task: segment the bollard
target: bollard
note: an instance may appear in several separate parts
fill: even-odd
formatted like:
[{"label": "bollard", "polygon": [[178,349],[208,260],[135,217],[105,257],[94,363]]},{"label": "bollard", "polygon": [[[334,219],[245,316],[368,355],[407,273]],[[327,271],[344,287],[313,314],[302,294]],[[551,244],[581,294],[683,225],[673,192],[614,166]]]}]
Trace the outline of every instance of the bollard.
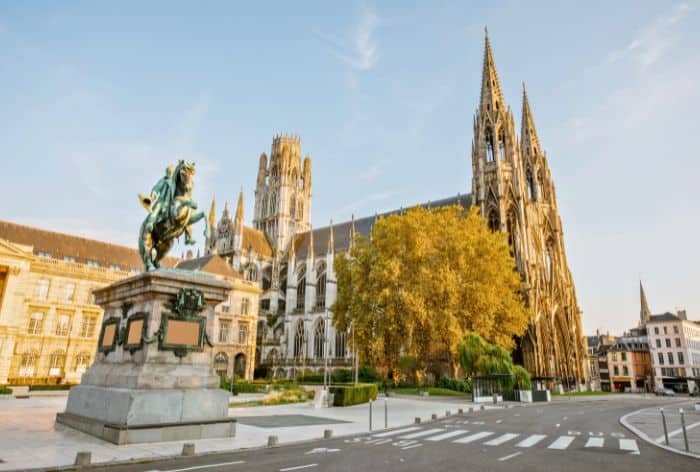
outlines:
[{"label": "bollard", "polygon": [[372,429],[372,401],[370,398],[369,403],[369,430],[371,433]]},{"label": "bollard", "polygon": [[464,413],[463,409],[461,408],[458,409],[458,414],[460,414],[460,415]]},{"label": "bollard", "polygon": [[485,405],[481,405],[480,408],[480,410],[484,411],[485,409]]},{"label": "bollard", "polygon": [[451,412],[452,411],[448,410],[445,412],[445,416],[447,417],[451,416]]},{"label": "bollard", "polygon": [[195,454],[195,444],[193,443],[184,443],[183,446],[182,452],[182,456],[194,456]]},{"label": "bollard", "polygon": [[277,446],[278,442],[278,437],[275,435],[272,435],[268,436],[268,447],[270,447]]},{"label": "bollard", "polygon": [[434,413],[431,415],[431,419],[433,420],[437,420],[438,419],[438,415]]},{"label": "bollard", "polygon": [[332,430],[328,429],[326,430],[324,430],[324,439],[331,439],[332,437]]},{"label": "bollard", "polygon": [[683,409],[681,408],[679,409],[680,413],[681,425],[684,438],[685,451],[689,453],[689,447],[686,428]]},{"label": "bollard", "polygon": [[493,403],[496,404],[498,403],[498,396],[495,392],[493,395]]},{"label": "bollard", "polygon": [[415,417],[414,422],[414,424],[421,424],[421,418],[419,417]]},{"label": "bollard", "polygon": [[661,413],[663,426],[665,441],[666,445],[669,445],[668,433],[666,420],[663,408],[659,408]]},{"label": "bollard", "polygon": [[385,397],[384,405],[384,409],[385,429],[389,428],[388,427],[388,403],[386,398]]},{"label": "bollard", "polygon": [[89,466],[91,463],[91,452],[78,452],[76,455],[74,465],[80,467],[85,466]]}]

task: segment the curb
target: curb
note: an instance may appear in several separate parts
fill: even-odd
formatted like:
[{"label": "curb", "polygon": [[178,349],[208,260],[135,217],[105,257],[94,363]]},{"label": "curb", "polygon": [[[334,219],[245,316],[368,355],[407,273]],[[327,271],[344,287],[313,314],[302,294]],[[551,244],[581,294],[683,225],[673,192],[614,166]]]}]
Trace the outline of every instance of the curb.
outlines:
[{"label": "curb", "polygon": [[645,433],[629,423],[627,419],[630,416],[641,412],[649,408],[643,408],[626,414],[619,418],[619,422],[625,427],[644,441],[652,445],[668,451],[674,453],[693,458],[700,459],[700,454],[682,451],[671,447],[664,444],[658,443],[651,438]]}]

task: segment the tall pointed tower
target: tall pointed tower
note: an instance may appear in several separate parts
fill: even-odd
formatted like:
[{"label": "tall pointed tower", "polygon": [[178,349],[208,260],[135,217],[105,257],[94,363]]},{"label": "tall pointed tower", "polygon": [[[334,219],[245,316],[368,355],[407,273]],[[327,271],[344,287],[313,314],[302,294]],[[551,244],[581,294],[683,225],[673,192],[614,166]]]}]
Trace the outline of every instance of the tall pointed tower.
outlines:
[{"label": "tall pointed tower", "polygon": [[265,154],[261,155],[255,197],[255,213],[253,223],[255,228],[265,233],[273,249],[278,253],[284,252],[295,234],[309,230],[309,219],[311,200],[311,159],[307,155],[302,162],[301,155],[301,142],[299,136],[277,135],[273,140],[269,162]]},{"label": "tall pointed tower", "polygon": [[472,145],[473,191],[473,203],[478,205],[492,230],[507,232],[512,254],[524,283],[524,295],[531,312],[531,321],[514,354],[516,362],[523,363],[533,375],[566,379],[579,384],[584,383],[583,364],[584,345],[579,311],[573,283],[566,259],[560,218],[557,210],[555,190],[545,155],[540,144],[527,94],[523,85],[523,103],[520,142],[516,134],[513,116],[505,101],[496,69],[489,37],[486,31],[480,100],[474,121],[474,137]]},{"label": "tall pointed tower", "polygon": [[640,314],[640,326],[644,326],[651,318],[651,313],[645,293],[641,280],[640,281],[640,301],[641,305]]}]

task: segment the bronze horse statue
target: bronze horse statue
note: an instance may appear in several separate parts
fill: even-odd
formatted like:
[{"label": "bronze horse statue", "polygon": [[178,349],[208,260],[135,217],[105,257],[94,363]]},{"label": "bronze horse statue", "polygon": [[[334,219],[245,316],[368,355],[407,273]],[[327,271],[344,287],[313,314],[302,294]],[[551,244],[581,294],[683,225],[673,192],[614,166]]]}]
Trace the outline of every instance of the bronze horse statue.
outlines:
[{"label": "bronze horse statue", "polygon": [[191,195],[194,181],[195,163],[180,160],[176,166],[169,166],[166,170],[166,175],[156,183],[149,195],[138,194],[140,202],[148,211],[148,215],[141,226],[139,241],[139,252],[144,264],[146,271],[153,271],[160,267],[160,263],[174,244],[174,240],[185,233],[185,244],[192,245],[196,243],[192,238],[191,225],[203,219],[205,223],[204,237],[208,239],[210,235],[210,229],[208,219],[203,211],[196,211],[198,206],[192,199]]}]

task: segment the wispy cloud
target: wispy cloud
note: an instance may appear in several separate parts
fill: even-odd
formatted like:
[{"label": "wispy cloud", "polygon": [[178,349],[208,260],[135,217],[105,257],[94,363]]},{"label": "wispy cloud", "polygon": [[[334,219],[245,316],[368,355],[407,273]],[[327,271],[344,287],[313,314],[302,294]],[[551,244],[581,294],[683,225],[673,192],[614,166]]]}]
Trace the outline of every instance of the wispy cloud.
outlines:
[{"label": "wispy cloud", "polygon": [[352,33],[349,38],[340,38],[330,35],[318,32],[315,34],[326,43],[333,55],[344,62],[349,65],[354,69],[363,71],[372,69],[377,63],[379,59],[378,43],[375,37],[375,31],[379,23],[379,16],[372,10],[366,7],[362,12],[357,22],[352,29]]},{"label": "wispy cloud", "polygon": [[363,181],[369,182],[373,181],[384,173],[381,163],[376,163],[378,164],[374,164],[367,168],[358,175],[358,178]]},{"label": "wispy cloud", "polygon": [[670,50],[677,41],[677,36],[673,28],[694,10],[694,6],[687,3],[681,3],[674,6],[668,13],[645,28],[628,45],[623,48],[612,51],[608,54],[608,62],[613,63],[629,57],[637,63],[641,69],[645,69],[657,62]]},{"label": "wispy cloud", "polygon": [[390,191],[384,191],[364,196],[366,197],[361,198],[347,204],[340,208],[335,212],[338,214],[344,214],[348,212],[360,210],[369,204],[377,202],[386,200],[390,198],[396,194],[396,192]]}]

